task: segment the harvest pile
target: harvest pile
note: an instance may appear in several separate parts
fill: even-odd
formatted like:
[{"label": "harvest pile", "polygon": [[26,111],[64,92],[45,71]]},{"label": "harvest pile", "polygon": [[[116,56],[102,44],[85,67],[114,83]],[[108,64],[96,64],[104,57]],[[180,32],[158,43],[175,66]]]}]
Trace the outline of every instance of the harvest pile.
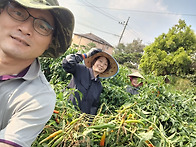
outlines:
[{"label": "harvest pile", "polygon": [[[76,110],[74,106],[67,101],[69,95],[73,93],[75,89],[65,89],[71,78],[71,75],[64,72],[62,68],[62,59],[68,54],[77,52],[77,50],[72,48],[65,53],[66,54],[56,59],[41,58],[42,69],[48,79],[55,90],[57,96],[57,100],[55,110],[51,118],[46,125],[44,129],[34,142],[32,147],[49,147],[53,146],[58,147],[108,147],[196,147],[196,141],[196,86],[188,80],[173,76],[164,76],[144,75],[145,78],[144,85],[140,90],[139,95],[132,95],[126,92],[126,86],[131,84],[126,74],[130,73],[129,69],[124,66],[120,66],[118,75],[113,78],[107,79],[103,79],[102,82],[104,89],[103,93],[101,95],[101,104],[98,112],[96,116],[94,116],[83,114]],[[169,83],[165,83],[165,78],[169,79]]]},{"label": "harvest pile", "polygon": [[196,146],[196,109],[195,111],[196,103],[196,99],[194,90],[187,89],[187,91],[179,91],[170,84],[164,83],[164,77],[146,76],[146,83],[140,90],[140,95],[130,95],[125,90],[126,85],[127,85],[125,77],[127,70],[120,66],[120,71],[121,75],[116,76],[115,79],[103,80],[104,92],[102,95],[101,100],[102,104],[96,116],[81,113],[74,108],[74,106],[67,101],[70,94],[73,93],[74,89],[66,89],[63,93],[62,90],[66,85],[66,83],[59,83],[54,85],[54,87],[57,92],[57,101],[54,113],[42,132],[32,146],[42,146],[46,147],[48,146],[71,147],[75,146],[86,147],[106,146],[113,147],[161,147],[192,147]]}]

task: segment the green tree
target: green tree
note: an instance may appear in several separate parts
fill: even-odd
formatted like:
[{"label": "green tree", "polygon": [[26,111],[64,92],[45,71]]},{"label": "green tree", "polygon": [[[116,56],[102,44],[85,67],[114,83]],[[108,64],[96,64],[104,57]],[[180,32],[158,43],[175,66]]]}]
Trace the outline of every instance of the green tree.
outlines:
[{"label": "green tree", "polygon": [[124,52],[126,46],[122,43],[118,44],[118,45],[115,49],[115,54],[119,54]]},{"label": "green tree", "polygon": [[121,43],[116,47],[114,56],[117,60],[119,63],[120,64],[125,66],[129,68],[137,68],[137,67],[139,64],[139,62],[142,56],[143,49],[145,46],[146,45],[142,44],[142,40],[138,39],[137,40],[133,40],[133,42],[125,45],[126,44]]},{"label": "green tree", "polygon": [[145,46],[146,45],[142,44],[142,40],[138,39],[137,40],[133,40],[133,42],[129,44],[127,44],[127,46],[125,48],[125,53],[142,53]]},{"label": "green tree", "polygon": [[167,34],[164,33],[155,39],[154,43],[144,48],[144,53],[140,61],[139,69],[140,68],[145,74],[153,73],[156,75],[165,75],[170,74],[181,75],[185,75],[191,72],[190,68],[192,63],[191,57],[195,54],[196,46],[196,37],[193,30],[190,30],[191,26],[187,26],[184,20],[179,20],[178,24],[173,27],[169,30]]},{"label": "green tree", "polygon": [[90,43],[88,43],[87,46],[85,46],[86,51],[88,51],[92,48],[95,48],[96,46],[96,44],[92,42]]}]

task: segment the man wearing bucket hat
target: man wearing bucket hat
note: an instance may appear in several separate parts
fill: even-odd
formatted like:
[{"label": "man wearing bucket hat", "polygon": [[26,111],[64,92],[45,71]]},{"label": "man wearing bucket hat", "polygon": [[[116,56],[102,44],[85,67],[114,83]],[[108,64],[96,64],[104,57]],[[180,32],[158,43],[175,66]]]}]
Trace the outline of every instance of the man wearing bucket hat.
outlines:
[{"label": "man wearing bucket hat", "polygon": [[143,85],[143,82],[139,82],[138,79],[139,78],[140,79],[144,79],[144,78],[139,72],[135,72],[133,73],[128,75],[129,79],[130,79],[131,83],[132,86],[127,86],[127,92],[128,92],[134,95],[139,93],[138,90],[139,92],[139,87]]},{"label": "man wearing bucket hat", "polygon": [[[70,99],[71,100],[73,104],[78,106],[82,112],[89,114],[95,115],[97,111],[99,104],[99,98],[103,88],[99,79],[100,78],[107,78],[115,76],[118,72],[118,64],[114,58],[109,54],[97,48],[93,48],[86,54],[73,54],[69,55],[64,59],[62,64],[65,71],[72,74],[73,76],[68,86],[68,88],[75,88],[80,91],[83,95],[81,100],[79,93],[77,92],[76,91],[74,96],[72,95]],[[78,64],[83,61],[84,60],[85,65],[83,64]]]},{"label": "man wearing bucket hat", "polygon": [[71,43],[74,24],[74,18],[72,13],[68,9],[59,6],[57,0],[0,0],[0,77],[0,147],[8,147],[12,146],[19,147],[30,147],[32,143],[36,138],[52,115],[55,106],[56,96],[54,91],[46,79],[40,68],[41,68],[38,58],[40,56],[56,58],[65,52]]}]

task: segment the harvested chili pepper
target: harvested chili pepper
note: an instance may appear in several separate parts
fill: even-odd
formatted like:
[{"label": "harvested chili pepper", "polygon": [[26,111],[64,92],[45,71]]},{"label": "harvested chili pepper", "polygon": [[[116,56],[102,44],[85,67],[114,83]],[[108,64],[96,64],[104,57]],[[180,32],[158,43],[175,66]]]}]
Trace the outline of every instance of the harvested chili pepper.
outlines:
[{"label": "harvested chili pepper", "polygon": [[148,144],[148,147],[154,147],[154,145],[150,144]]},{"label": "harvested chili pepper", "polygon": [[102,147],[104,147],[105,139],[105,131],[101,138],[100,145]]},{"label": "harvested chili pepper", "polygon": [[56,110],[55,110],[52,112],[58,114],[60,112]]},{"label": "harvested chili pepper", "polygon": [[55,120],[58,125],[60,120],[59,119],[59,118],[56,117]]},{"label": "harvested chili pepper", "polygon": [[50,139],[63,132],[62,130],[59,130],[55,132],[50,135],[46,138],[42,140],[39,144],[40,144]]}]

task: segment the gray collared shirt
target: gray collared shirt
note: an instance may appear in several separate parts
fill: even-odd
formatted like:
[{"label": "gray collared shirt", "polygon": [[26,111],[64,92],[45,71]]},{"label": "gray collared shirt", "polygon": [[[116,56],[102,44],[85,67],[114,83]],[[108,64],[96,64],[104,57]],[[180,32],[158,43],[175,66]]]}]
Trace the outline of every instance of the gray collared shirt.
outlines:
[{"label": "gray collared shirt", "polygon": [[56,100],[56,96],[54,91],[51,87],[49,83],[46,79],[44,75],[41,71],[40,66],[38,59],[36,59],[31,65],[28,70],[26,74],[22,77],[18,77],[5,80],[0,80],[0,142],[8,143],[12,145],[26,147],[30,147],[32,143],[36,138],[52,115],[55,105]]}]

